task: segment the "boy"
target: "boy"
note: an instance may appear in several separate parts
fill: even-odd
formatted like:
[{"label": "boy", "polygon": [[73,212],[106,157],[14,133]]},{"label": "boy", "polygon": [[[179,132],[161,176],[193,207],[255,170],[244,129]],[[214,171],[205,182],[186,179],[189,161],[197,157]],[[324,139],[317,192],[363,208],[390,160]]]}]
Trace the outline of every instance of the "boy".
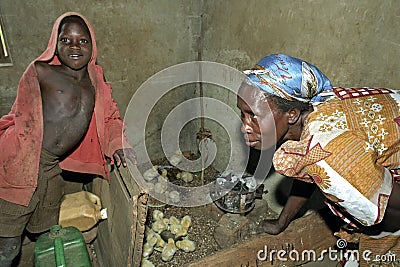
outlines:
[{"label": "boy", "polygon": [[[77,13],[69,12],[59,17],[54,24],[48,47],[42,55],[31,63],[21,78],[16,100],[10,113],[0,119],[0,145],[5,152],[0,157],[0,220],[0,267],[9,266],[20,251],[22,234],[25,229],[32,233],[40,233],[48,230],[52,225],[57,224],[60,204],[64,191],[64,181],[60,175],[62,169],[70,171],[95,174],[109,179],[106,158],[110,158],[113,164],[126,166],[122,144],[122,131],[123,125],[116,104],[112,98],[110,85],[104,81],[103,70],[96,62],[97,50],[93,28],[84,17]],[[134,160],[132,150],[128,149],[124,151],[129,159]]]}]

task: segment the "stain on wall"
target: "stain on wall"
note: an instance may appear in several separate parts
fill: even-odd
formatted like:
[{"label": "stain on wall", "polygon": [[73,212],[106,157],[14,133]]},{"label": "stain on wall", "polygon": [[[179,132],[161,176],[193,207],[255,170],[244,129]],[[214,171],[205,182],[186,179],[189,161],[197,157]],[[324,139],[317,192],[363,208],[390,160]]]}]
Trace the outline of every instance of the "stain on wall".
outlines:
[{"label": "stain on wall", "polygon": [[[400,5],[398,1],[344,0],[333,1],[327,0],[284,0],[278,1],[268,0],[264,1],[254,0],[245,1],[235,0],[231,1],[217,0],[215,1],[204,1],[204,24],[203,56],[205,60],[221,62],[242,70],[250,68],[265,55],[275,53],[284,53],[306,60],[320,68],[331,80],[333,85],[340,86],[362,86],[400,88],[400,76],[395,74],[400,70],[400,36],[399,32],[400,16]],[[223,99],[228,97],[226,91],[210,90],[205,95]],[[219,143],[226,143],[227,137],[221,129],[214,127],[212,130],[214,135],[222,139]],[[229,159],[229,153],[222,153],[215,164],[218,166]]]},{"label": "stain on wall", "polygon": [[[13,66],[0,68],[0,116],[8,112],[14,100],[19,79],[28,64],[43,51],[47,44],[53,22],[59,15],[67,11],[77,11],[86,16],[94,24],[99,50],[99,62],[104,68],[107,79],[113,86],[113,94],[123,114],[132,96],[142,83],[154,74],[172,65],[198,59],[198,42],[201,37],[201,55],[203,60],[219,62],[242,70],[252,67],[257,60],[269,53],[284,53],[307,60],[317,66],[338,86],[381,86],[391,88],[400,88],[400,76],[396,74],[400,68],[400,36],[398,32],[400,24],[400,6],[397,0],[378,1],[374,0],[321,0],[317,1],[309,0],[250,0],[246,1],[234,0],[167,0],[63,1],[28,0],[24,1],[1,0],[0,5],[13,59]],[[176,90],[165,96],[151,116],[151,125],[144,131],[149,145],[149,154],[159,157],[162,153],[159,137],[165,115],[174,107],[183,101],[199,94],[198,85],[181,90]],[[205,96],[220,99],[235,109],[236,103],[235,97],[224,90],[204,87]],[[181,142],[184,149],[196,150],[195,132],[199,129],[199,121],[186,128]],[[206,125],[220,141],[220,151],[224,152],[228,139],[227,134],[215,124],[206,122]],[[229,153],[222,153],[219,162],[228,161]]]},{"label": "stain on wall", "polygon": [[[98,63],[104,67],[106,79],[110,82],[113,88],[113,95],[123,115],[132,96],[142,83],[156,73],[170,66],[195,59],[197,55],[198,15],[201,2],[196,0],[160,1],[128,1],[124,0],[116,1],[47,1],[43,0],[33,1],[29,0],[23,1],[1,0],[0,7],[7,32],[14,64],[13,66],[0,68],[0,116],[8,113],[15,98],[19,79],[30,62],[42,53],[46,47],[54,20],[60,15],[68,11],[76,11],[87,17],[94,27],[98,46]],[[179,103],[195,93],[193,88],[164,97],[158,108],[161,112],[152,116],[152,124],[146,129],[138,129],[148,135],[149,154],[156,157],[162,152],[160,147],[159,134],[163,119],[162,115]],[[183,141],[184,146],[190,146],[191,139],[185,137]]]},{"label": "stain on wall", "polygon": [[258,60],[265,55],[273,53],[284,53],[307,60],[317,66],[332,80],[333,84],[343,86],[381,86],[393,88],[400,88],[400,77],[394,74],[399,69],[400,45],[400,35],[398,31],[400,20],[400,4],[396,1],[360,1],[340,0],[336,1],[322,0],[317,1],[307,0],[259,1],[255,0],[243,1],[218,1],[205,1],[204,7],[205,19],[204,54],[205,58],[229,64],[235,64],[239,68],[249,68]]}]

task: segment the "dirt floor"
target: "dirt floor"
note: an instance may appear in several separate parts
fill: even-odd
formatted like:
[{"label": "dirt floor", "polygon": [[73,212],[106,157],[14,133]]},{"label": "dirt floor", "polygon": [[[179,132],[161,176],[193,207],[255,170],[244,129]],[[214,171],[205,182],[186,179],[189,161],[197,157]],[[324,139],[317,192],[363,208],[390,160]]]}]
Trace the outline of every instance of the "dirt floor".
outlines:
[{"label": "dirt floor", "polygon": [[[153,265],[159,267],[166,266],[170,267],[175,266],[182,266],[200,259],[209,256],[222,249],[233,244],[241,241],[251,236],[254,229],[260,220],[267,219],[276,218],[277,214],[274,211],[270,210],[266,201],[261,200],[257,200],[254,208],[248,214],[236,214],[224,212],[213,203],[198,207],[186,208],[188,207],[179,207],[165,204],[150,197],[146,225],[147,228],[152,228],[153,221],[153,212],[157,210],[163,213],[164,218],[169,218],[174,217],[180,220],[186,216],[190,216],[191,220],[191,225],[188,229],[186,238],[194,242],[195,246],[195,250],[191,252],[186,252],[182,250],[178,249],[172,258],[167,261],[163,260],[161,251],[154,250],[147,258]],[[169,177],[170,180],[179,185],[196,187],[214,181],[219,172],[212,167],[208,167],[203,174],[203,184],[201,181],[201,172],[193,173],[193,181],[188,183]],[[17,267],[28,267],[33,266],[33,249],[34,243],[30,243],[23,247],[23,254]],[[226,222],[245,222],[246,226],[238,230],[233,230],[225,231]],[[89,245],[88,248],[93,266],[98,266],[96,259],[95,249]],[[152,162],[152,164],[162,166],[170,164],[166,159],[162,159]],[[172,176],[176,176],[176,172],[172,171]],[[221,218],[225,220],[221,225]]]},{"label": "dirt floor", "polygon": [[[218,250],[219,248],[212,234],[214,230],[217,226],[217,222],[203,214],[194,212],[193,208],[166,207],[158,210],[163,211],[165,217],[174,216],[178,218],[183,218],[186,214],[192,217],[192,225],[188,231],[188,238],[194,242],[197,248],[192,252],[185,252],[181,250],[177,251],[171,260],[166,262],[162,260],[161,253],[162,252],[154,251],[148,259],[156,266],[182,266],[193,261],[210,255]],[[150,209],[148,214],[151,214],[154,209]]]},{"label": "dirt floor", "polygon": [[[267,207],[262,207],[266,202],[260,202],[260,207],[257,207],[246,216],[248,220],[247,227],[237,235],[230,236],[228,230],[227,237],[218,236],[218,233],[225,234],[224,229],[221,230],[224,226],[219,223],[222,217],[235,217],[244,215],[228,214],[220,210],[213,204],[201,207],[187,208],[176,207],[167,205],[161,208],[149,208],[148,212],[147,227],[151,227],[153,221],[152,214],[154,210],[161,210],[164,214],[164,218],[169,218],[173,216],[180,219],[189,214],[192,219],[192,224],[188,231],[187,239],[194,241],[196,248],[193,252],[186,252],[178,250],[170,261],[162,261],[161,252],[154,250],[152,254],[147,259],[156,266],[181,266],[211,255],[220,250],[251,237],[254,234],[253,229],[257,226],[259,221],[263,219],[268,219],[275,218],[279,215],[270,210],[266,211]],[[227,239],[226,243],[223,241]]]},{"label": "dirt floor", "polygon": [[[161,211],[165,218],[175,217],[179,220],[188,215],[192,218],[192,224],[187,232],[187,238],[195,243],[196,249],[192,252],[185,252],[178,249],[170,261],[166,261],[162,260],[161,251],[154,250],[149,256],[145,258],[155,266],[159,267],[164,266],[182,266],[208,256],[223,248],[221,246],[229,246],[234,243],[250,237],[253,233],[254,229],[262,219],[267,219],[276,218],[277,214],[268,208],[267,203],[262,200],[258,200],[255,208],[247,214],[233,214],[224,212],[213,203],[204,206],[188,208],[184,207],[178,207],[164,204],[155,200],[150,197],[146,227],[150,229],[154,223],[153,214],[155,210]],[[239,221],[245,221],[246,227],[231,236],[230,231],[225,231],[219,223],[222,217]],[[204,170],[204,184],[212,182],[218,174],[218,171],[211,167]],[[201,186],[200,177],[201,173],[194,173],[194,178],[189,186]],[[163,159],[152,163],[155,165],[164,165],[168,163]],[[226,237],[215,236],[221,233]]]},{"label": "dirt floor", "polygon": [[[188,231],[187,237],[195,243],[196,249],[192,252],[185,252],[181,250],[178,250],[170,261],[166,262],[162,260],[161,252],[155,250],[147,259],[156,266],[180,266],[211,254],[219,249],[218,246],[211,233],[213,233],[218,224],[216,220],[204,213],[202,208],[192,208],[178,207],[164,204],[150,197],[148,205],[149,205],[148,214],[146,224],[148,228],[152,228],[154,210],[158,210],[164,213],[164,218],[169,218],[173,216],[180,220],[185,216],[188,215],[192,218],[192,224]],[[218,173],[216,170],[211,167],[204,170],[204,184],[211,182]],[[200,177],[202,173],[194,173],[192,182],[186,184],[185,186],[191,186],[193,187],[201,185]],[[153,162],[153,165],[163,166],[169,165],[169,162],[165,159],[161,159]]]}]

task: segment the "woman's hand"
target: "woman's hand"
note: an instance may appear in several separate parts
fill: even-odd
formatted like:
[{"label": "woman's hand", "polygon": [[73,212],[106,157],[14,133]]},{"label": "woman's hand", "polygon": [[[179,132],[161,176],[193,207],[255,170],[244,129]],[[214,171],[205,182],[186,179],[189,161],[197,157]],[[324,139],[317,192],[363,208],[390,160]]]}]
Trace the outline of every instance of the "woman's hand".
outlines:
[{"label": "woman's hand", "polygon": [[298,180],[294,180],[290,194],[290,195],[285,205],[280,214],[278,219],[274,219],[266,220],[261,221],[255,230],[256,234],[262,233],[266,233],[276,235],[284,231],[295,217],[299,211],[306,203],[316,188],[315,184],[306,183]]},{"label": "woman's hand", "polygon": [[281,225],[280,226],[279,219],[272,219],[270,220],[262,220],[259,224],[255,231],[256,234],[265,233],[276,235],[282,232],[284,232],[283,231],[285,227]]}]

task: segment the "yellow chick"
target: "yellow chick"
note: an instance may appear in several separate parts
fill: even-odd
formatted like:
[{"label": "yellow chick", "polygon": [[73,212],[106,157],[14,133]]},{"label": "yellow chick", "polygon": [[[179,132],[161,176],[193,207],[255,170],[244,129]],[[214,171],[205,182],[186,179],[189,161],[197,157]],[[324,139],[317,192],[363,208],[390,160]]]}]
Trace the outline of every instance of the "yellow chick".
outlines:
[{"label": "yellow chick", "polygon": [[157,243],[158,240],[156,235],[154,235],[149,239],[147,239],[147,243],[150,243],[148,244],[154,247]]},{"label": "yellow chick", "polygon": [[178,192],[174,190],[174,191],[169,192],[168,196],[170,200],[174,203],[176,203],[180,202],[180,196],[179,192]]},{"label": "yellow chick", "polygon": [[141,267],[155,267],[155,266],[152,262],[145,258],[143,258],[141,262]]},{"label": "yellow chick", "polygon": [[149,192],[150,191],[154,190],[154,184],[150,182],[146,182],[145,185],[146,183],[146,188]]},{"label": "yellow chick", "polygon": [[161,176],[165,178],[165,179],[169,179],[167,177],[168,173],[167,169],[163,168],[165,169],[161,169]]},{"label": "yellow chick", "polygon": [[166,244],[165,242],[159,234],[156,234],[157,242],[155,245],[154,249],[160,252],[161,252],[163,248]]},{"label": "yellow chick", "polygon": [[144,180],[149,181],[153,180],[155,177],[159,176],[159,174],[157,170],[158,166],[156,165],[149,169],[144,172],[143,175]]},{"label": "yellow chick", "polygon": [[187,229],[180,224],[172,224],[171,226],[170,224],[170,229],[169,229],[171,233],[175,235],[175,237],[177,237],[186,236],[187,234]]},{"label": "yellow chick", "polygon": [[173,239],[169,237],[168,242],[164,247],[162,251],[162,260],[165,261],[170,261],[173,257],[177,250],[177,247],[176,247]]},{"label": "yellow chick", "polygon": [[152,214],[153,220],[153,221],[157,221],[163,219],[164,215],[162,211],[155,209],[157,210],[154,210]]},{"label": "yellow chick", "polygon": [[182,152],[181,154],[180,150],[177,150],[174,155],[171,156],[169,161],[171,164],[171,165],[176,167],[182,160],[183,159]]},{"label": "yellow chick", "polygon": [[181,175],[181,179],[186,182],[188,183],[193,181],[193,177],[192,173],[188,172],[182,172]]},{"label": "yellow chick", "polygon": [[155,243],[154,244],[154,239],[156,239],[155,232],[151,229],[146,226],[145,234],[145,238],[148,243],[149,241],[149,244],[154,245]]},{"label": "yellow chick", "polygon": [[154,246],[149,244],[147,241],[143,246],[143,249],[142,254],[144,258],[145,256],[145,258],[150,256],[152,253],[154,249]]},{"label": "yellow chick", "polygon": [[189,229],[190,225],[191,227],[192,221],[192,220],[190,216],[188,215],[187,215],[182,218],[180,223],[184,228]]},{"label": "yellow chick", "polygon": [[164,182],[157,182],[154,186],[154,192],[159,194],[163,194],[167,189],[167,184]]},{"label": "yellow chick", "polygon": [[158,234],[167,229],[168,223],[165,223],[165,220],[159,220],[154,222],[153,222],[152,226],[152,230],[157,233],[158,233]]},{"label": "yellow chick", "polygon": [[146,238],[153,233],[154,233],[151,228],[146,225],[145,228],[145,234]]},{"label": "yellow chick", "polygon": [[168,178],[169,177],[165,177],[160,175],[160,176],[157,177],[157,182],[161,182],[159,183],[163,182],[164,183],[169,181]]},{"label": "yellow chick", "polygon": [[176,247],[184,251],[185,252],[191,252],[195,250],[196,248],[195,243],[192,241],[188,239],[184,239],[176,242]]},{"label": "yellow chick", "polygon": [[180,222],[175,216],[171,216],[169,219],[169,223],[172,225],[173,224],[179,224]]}]

